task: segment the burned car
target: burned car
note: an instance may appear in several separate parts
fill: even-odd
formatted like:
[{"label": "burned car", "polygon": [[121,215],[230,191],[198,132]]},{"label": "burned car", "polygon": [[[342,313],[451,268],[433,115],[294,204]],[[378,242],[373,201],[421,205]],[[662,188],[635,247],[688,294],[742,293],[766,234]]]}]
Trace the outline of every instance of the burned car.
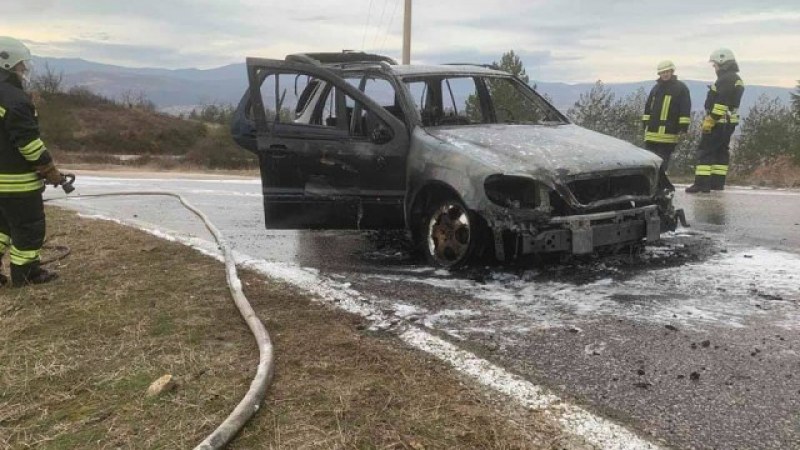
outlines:
[{"label": "burned car", "polygon": [[432,265],[458,267],[489,251],[501,262],[529,254],[555,252],[586,254],[596,250],[658,240],[663,231],[676,229],[676,216],[670,192],[658,191],[659,157],[626,142],[576,126],[526,83],[506,72],[479,65],[398,65],[385,56],[351,52],[288,55],[284,60],[247,58],[249,87],[237,109],[231,128],[237,144],[259,156],[267,229],[406,229]]}]

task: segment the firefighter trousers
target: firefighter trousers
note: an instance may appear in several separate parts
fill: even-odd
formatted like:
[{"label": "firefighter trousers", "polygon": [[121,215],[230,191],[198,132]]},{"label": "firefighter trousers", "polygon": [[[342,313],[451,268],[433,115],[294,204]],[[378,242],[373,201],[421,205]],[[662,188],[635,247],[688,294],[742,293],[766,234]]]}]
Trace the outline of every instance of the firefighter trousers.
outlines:
[{"label": "firefighter trousers", "polygon": [[33,193],[32,195],[15,197],[0,197],[0,256],[9,250],[11,266],[12,277],[16,278],[25,277],[39,269],[40,253],[44,241],[46,226],[43,201],[41,193]]},{"label": "firefighter trousers", "polygon": [[695,174],[697,178],[707,177],[709,187],[713,190],[719,190],[724,188],[725,180],[728,172],[730,157],[730,142],[736,126],[735,124],[721,123],[717,123],[710,132],[702,135],[698,149],[696,170]]},{"label": "firefighter trousers", "polygon": [[660,157],[662,160],[659,173],[659,188],[674,191],[675,189],[667,176],[667,171],[671,157],[677,145],[672,143],[662,143],[647,141],[645,143],[645,148]]}]

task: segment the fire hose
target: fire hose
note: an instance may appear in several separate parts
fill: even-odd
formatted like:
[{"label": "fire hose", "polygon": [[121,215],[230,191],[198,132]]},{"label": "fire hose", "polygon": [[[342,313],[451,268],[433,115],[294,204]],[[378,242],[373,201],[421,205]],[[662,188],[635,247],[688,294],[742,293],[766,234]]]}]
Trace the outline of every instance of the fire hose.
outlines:
[{"label": "fire hose", "polygon": [[[47,201],[80,198],[122,196],[168,196],[178,199],[183,206],[199,218],[214,238],[223,253],[226,269],[226,277],[231,295],[240,313],[247,324],[255,339],[259,350],[259,361],[255,375],[246,394],[224,421],[195,448],[195,450],[215,450],[223,448],[232,440],[259,409],[274,374],[274,362],[273,347],[268,332],[256,314],[243,292],[241,282],[238,276],[232,250],[222,234],[204,213],[190,203],[181,195],[166,191],[131,191],[81,195],[48,199]],[[61,188],[68,194],[74,191],[75,174],[67,174],[62,177]]]}]

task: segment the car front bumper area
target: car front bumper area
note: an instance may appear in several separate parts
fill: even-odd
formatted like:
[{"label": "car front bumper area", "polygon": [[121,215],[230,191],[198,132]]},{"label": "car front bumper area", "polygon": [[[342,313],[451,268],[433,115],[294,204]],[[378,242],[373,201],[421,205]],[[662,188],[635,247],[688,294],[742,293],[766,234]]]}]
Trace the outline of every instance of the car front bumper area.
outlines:
[{"label": "car front bumper area", "polygon": [[[657,204],[632,209],[570,216],[554,217],[544,226],[540,226],[533,232],[527,231],[516,233],[515,245],[509,248],[507,239],[502,238],[502,233],[495,233],[497,257],[502,260],[519,256],[537,253],[564,252],[578,255],[593,253],[597,248],[636,242],[643,240],[649,243],[659,241],[662,228],[661,220]],[[502,243],[507,245],[497,245]]]}]

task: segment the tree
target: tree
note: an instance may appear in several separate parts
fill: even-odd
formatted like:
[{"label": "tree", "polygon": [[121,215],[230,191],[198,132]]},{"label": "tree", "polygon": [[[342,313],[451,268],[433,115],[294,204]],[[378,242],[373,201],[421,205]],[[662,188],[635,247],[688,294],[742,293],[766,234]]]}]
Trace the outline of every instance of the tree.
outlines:
[{"label": "tree", "polygon": [[62,92],[64,75],[62,71],[57,72],[50,67],[48,63],[45,63],[44,70],[40,73],[35,73],[31,79],[31,86],[34,91],[38,91],[42,95],[46,96]]},{"label": "tree", "polygon": [[765,164],[769,164],[781,156],[791,156],[796,163],[800,163],[800,126],[793,116],[792,110],[788,107],[778,98],[772,98],[762,95],[754,106],[752,106],[742,124],[741,131],[733,156],[734,162],[738,171],[749,172]]},{"label": "tree", "polygon": [[194,109],[190,112],[189,117],[191,119],[220,124],[229,124],[233,116],[235,109],[231,104],[224,104],[220,105],[211,103],[204,105],[198,109]]},{"label": "tree", "polygon": [[583,93],[573,107],[569,109],[567,113],[571,120],[577,124],[589,129],[625,140],[638,146],[642,146],[644,133],[641,119],[647,97],[646,92],[643,87],[623,98],[616,99],[615,94],[599,80],[588,93]]},{"label": "tree", "polygon": [[[536,122],[541,119],[539,112],[531,107],[530,103],[521,98],[517,89],[505,80],[499,79],[487,79],[487,86],[494,103],[499,122]],[[512,49],[502,55],[499,63],[495,61],[491,65],[499,70],[508,72],[517,77],[526,84],[531,83],[521,59]],[[468,117],[474,122],[480,122],[482,117],[477,95],[470,95],[467,99],[465,109]]]},{"label": "tree", "polygon": [[702,135],[701,123],[705,116],[705,111],[696,111],[692,113],[690,126],[687,133],[679,136],[679,141],[670,161],[669,173],[673,175],[690,175],[694,174],[694,166],[696,163],[696,154]]},{"label": "tree", "polygon": [[644,132],[641,118],[644,110],[648,95],[644,88],[639,88],[638,90],[630,94],[623,99],[619,99],[614,103],[611,113],[615,120],[613,124],[612,135],[638,146],[644,146]]},{"label": "tree", "polygon": [[121,105],[130,109],[140,109],[146,111],[156,111],[156,106],[154,102],[148,99],[147,95],[142,91],[135,91],[129,89],[120,94],[120,103]]},{"label": "tree", "polygon": [[612,113],[615,96],[601,81],[597,81],[590,91],[582,93],[574,106],[567,111],[568,117],[575,123],[581,126],[604,134],[613,135],[614,122],[615,120]]},{"label": "tree", "polygon": [[508,52],[503,54],[501,57],[500,63],[494,62],[491,64],[498,67],[501,70],[508,72],[516,76],[528,85],[530,81],[521,58],[512,50]]},{"label": "tree", "polygon": [[800,122],[800,81],[799,81],[795,92],[791,94],[792,98],[792,106],[795,117]]}]

